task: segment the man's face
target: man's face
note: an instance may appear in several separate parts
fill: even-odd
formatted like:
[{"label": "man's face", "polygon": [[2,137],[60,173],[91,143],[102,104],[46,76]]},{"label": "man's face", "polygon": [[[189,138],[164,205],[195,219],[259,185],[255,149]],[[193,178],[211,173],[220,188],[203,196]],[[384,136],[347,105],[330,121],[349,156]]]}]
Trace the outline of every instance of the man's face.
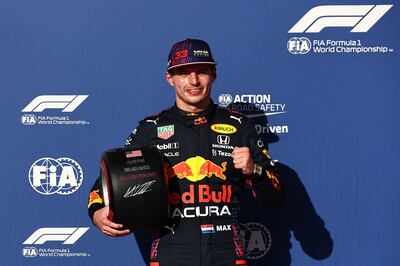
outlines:
[{"label": "man's face", "polygon": [[205,64],[196,64],[179,67],[172,70],[172,73],[166,73],[166,78],[169,84],[174,87],[176,95],[176,103],[179,108],[186,111],[195,112],[203,110],[209,105],[210,101],[211,86],[216,77],[215,71],[215,67]]}]

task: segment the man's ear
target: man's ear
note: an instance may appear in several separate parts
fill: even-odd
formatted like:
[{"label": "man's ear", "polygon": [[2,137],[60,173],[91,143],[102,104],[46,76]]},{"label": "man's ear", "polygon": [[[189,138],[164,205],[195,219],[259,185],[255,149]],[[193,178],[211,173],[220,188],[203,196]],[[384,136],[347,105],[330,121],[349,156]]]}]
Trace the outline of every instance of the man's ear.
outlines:
[{"label": "man's ear", "polygon": [[217,73],[216,68],[214,65],[212,68],[211,66],[211,71],[213,75],[213,83],[215,81],[217,77]]},{"label": "man's ear", "polygon": [[165,74],[166,81],[168,82],[170,86],[174,87],[174,84],[172,79],[172,75],[167,71]]}]

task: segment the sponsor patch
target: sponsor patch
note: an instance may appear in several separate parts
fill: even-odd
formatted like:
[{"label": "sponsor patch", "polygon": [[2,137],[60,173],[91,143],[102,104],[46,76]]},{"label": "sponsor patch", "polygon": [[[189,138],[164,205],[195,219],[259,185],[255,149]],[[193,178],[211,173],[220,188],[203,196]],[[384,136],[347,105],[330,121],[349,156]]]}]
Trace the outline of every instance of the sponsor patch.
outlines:
[{"label": "sponsor patch", "polygon": [[226,169],[227,162],[222,162],[220,166],[216,164],[211,161],[200,156],[196,156],[187,159],[187,160],[180,162],[176,164],[172,167],[167,170],[167,177],[170,178],[177,176],[180,180],[185,178],[190,181],[195,182],[202,180],[206,177],[210,177],[214,175],[216,177],[223,180],[226,180],[226,176],[223,174]]},{"label": "sponsor patch", "polygon": [[196,118],[194,121],[194,125],[198,125],[205,124],[207,123],[207,119],[204,117],[198,117],[200,118]]},{"label": "sponsor patch", "polygon": [[157,134],[158,138],[165,139],[165,140],[170,138],[170,137],[174,135],[174,125],[166,125],[168,126],[157,127]]},{"label": "sponsor patch", "polygon": [[207,206],[199,207],[201,206],[193,207],[189,207],[183,208],[181,211],[179,208],[175,208],[172,213],[171,217],[173,218],[177,217],[184,218],[191,218],[213,216],[224,216],[231,215],[231,213],[227,205],[223,205],[221,209],[219,206]]},{"label": "sponsor patch", "polygon": [[95,190],[90,193],[89,198],[88,208],[90,208],[90,206],[94,203],[98,203],[102,204],[103,202],[103,201],[99,194],[98,195],[99,191],[100,190]]},{"label": "sponsor patch", "polygon": [[232,126],[233,125],[223,124],[213,124],[212,126],[211,124],[211,129],[216,132],[222,134],[232,134],[236,132],[237,131],[236,127]]},{"label": "sponsor patch", "polygon": [[199,57],[209,57],[209,52],[205,50],[194,50],[193,52],[194,56]]},{"label": "sponsor patch", "polygon": [[173,143],[157,144],[157,149],[161,150],[170,149],[179,149],[179,142],[173,142]]},{"label": "sponsor patch", "polygon": [[226,145],[230,144],[230,137],[225,135],[219,135],[218,134],[217,139],[218,144],[222,145]]}]

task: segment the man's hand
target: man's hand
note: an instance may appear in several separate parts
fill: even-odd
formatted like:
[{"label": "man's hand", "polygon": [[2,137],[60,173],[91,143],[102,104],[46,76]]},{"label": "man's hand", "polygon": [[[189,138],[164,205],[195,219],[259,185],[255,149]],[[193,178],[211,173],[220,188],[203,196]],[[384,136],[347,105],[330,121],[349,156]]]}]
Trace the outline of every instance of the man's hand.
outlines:
[{"label": "man's hand", "polygon": [[120,230],[123,226],[122,224],[118,224],[114,223],[108,219],[109,209],[108,205],[107,206],[96,211],[93,216],[93,221],[96,226],[106,235],[115,237],[128,235],[130,232],[130,229]]},{"label": "man's hand", "polygon": [[253,174],[254,166],[253,159],[252,161],[250,150],[248,147],[234,147],[232,154],[234,166],[236,169],[240,169],[244,175],[249,176]]}]

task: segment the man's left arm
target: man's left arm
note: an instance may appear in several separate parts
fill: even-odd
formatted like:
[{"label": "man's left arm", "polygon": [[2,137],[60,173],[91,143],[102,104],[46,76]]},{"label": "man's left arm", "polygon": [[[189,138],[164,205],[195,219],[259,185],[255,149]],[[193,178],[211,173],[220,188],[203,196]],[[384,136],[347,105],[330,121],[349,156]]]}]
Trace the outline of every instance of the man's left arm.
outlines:
[{"label": "man's left arm", "polygon": [[243,147],[235,147],[232,154],[234,167],[241,170],[247,182],[253,190],[253,194],[259,202],[266,206],[277,206],[282,202],[283,198],[282,184],[273,162],[261,139],[256,131],[253,123],[246,121],[244,124]]}]

